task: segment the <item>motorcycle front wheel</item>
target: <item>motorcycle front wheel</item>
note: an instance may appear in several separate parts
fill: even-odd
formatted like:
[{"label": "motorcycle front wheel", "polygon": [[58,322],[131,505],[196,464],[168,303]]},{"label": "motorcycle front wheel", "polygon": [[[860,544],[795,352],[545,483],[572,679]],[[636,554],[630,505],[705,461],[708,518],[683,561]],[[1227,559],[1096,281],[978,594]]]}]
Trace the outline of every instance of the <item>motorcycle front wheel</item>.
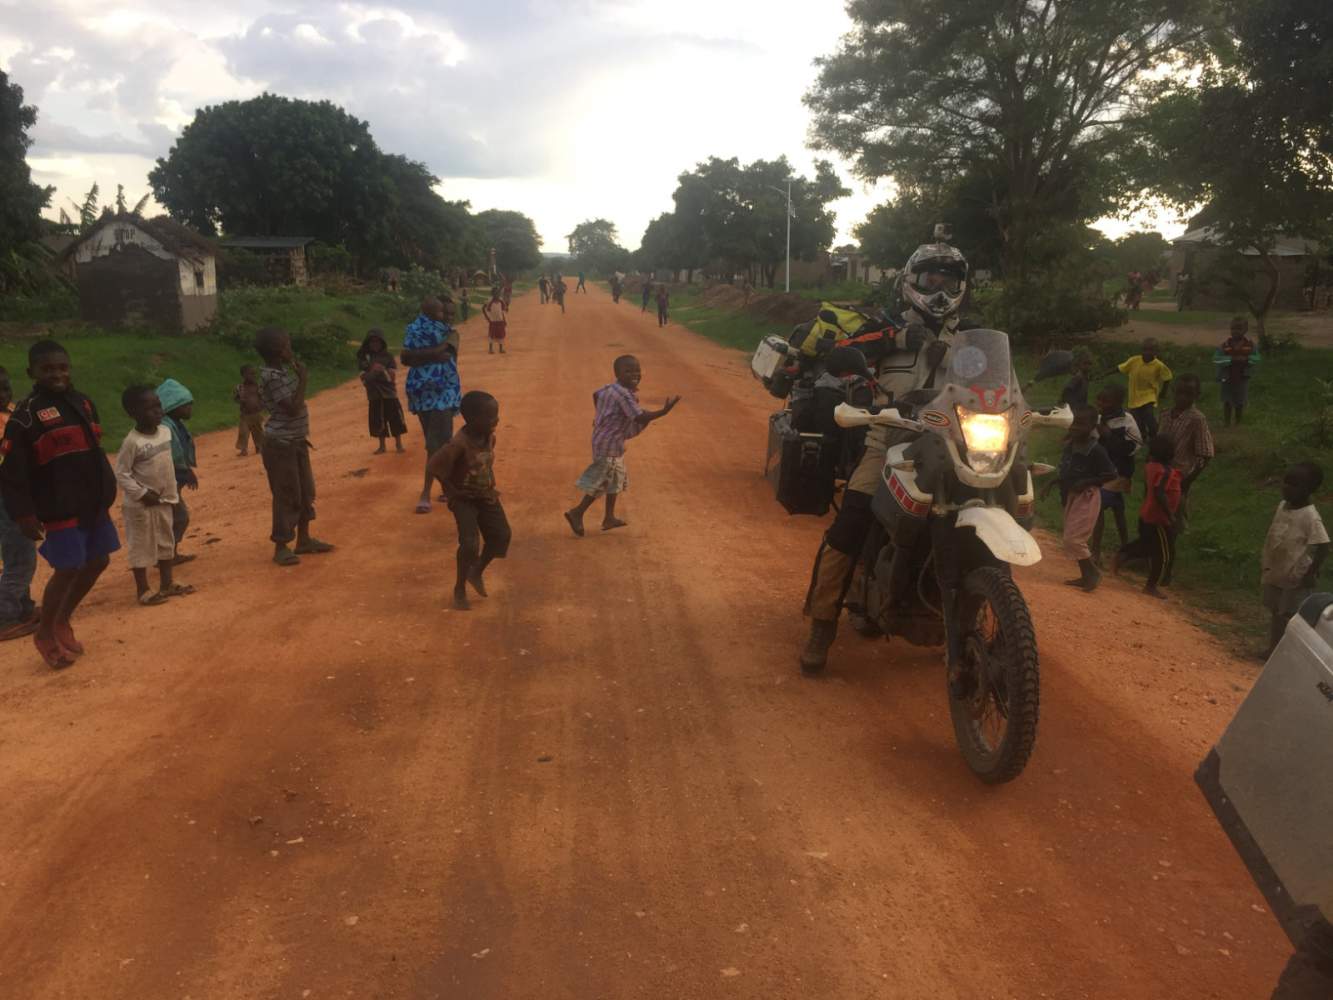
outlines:
[{"label": "motorcycle front wheel", "polygon": [[962,637],[962,666],[956,675],[951,673],[949,687],[951,716],[958,744],[970,768],[984,783],[999,784],[1012,780],[1023,771],[1035,744],[1039,704],[1039,672],[1035,634],[1028,608],[1020,590],[1006,571],[991,566],[974,569],[964,578],[959,621]]}]

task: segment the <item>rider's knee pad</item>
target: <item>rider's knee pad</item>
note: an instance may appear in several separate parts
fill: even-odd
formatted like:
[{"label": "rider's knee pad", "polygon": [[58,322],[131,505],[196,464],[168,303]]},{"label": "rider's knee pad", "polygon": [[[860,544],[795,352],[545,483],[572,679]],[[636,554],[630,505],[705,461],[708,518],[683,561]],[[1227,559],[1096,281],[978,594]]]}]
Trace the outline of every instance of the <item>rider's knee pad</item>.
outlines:
[{"label": "rider's knee pad", "polygon": [[856,491],[849,490],[844,493],[843,502],[826,534],[826,541],[829,546],[843,553],[854,556],[860,553],[873,520],[870,495]]}]

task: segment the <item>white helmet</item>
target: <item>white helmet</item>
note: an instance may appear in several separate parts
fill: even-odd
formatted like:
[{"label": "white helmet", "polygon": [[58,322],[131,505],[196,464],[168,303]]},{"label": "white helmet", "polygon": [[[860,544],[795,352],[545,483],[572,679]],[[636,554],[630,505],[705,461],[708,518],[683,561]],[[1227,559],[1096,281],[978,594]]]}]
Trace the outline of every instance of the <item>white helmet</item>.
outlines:
[{"label": "white helmet", "polygon": [[901,292],[906,304],[918,312],[929,325],[937,327],[957,313],[965,295],[969,270],[967,261],[958,249],[946,243],[920,245],[905,264],[901,278]]}]

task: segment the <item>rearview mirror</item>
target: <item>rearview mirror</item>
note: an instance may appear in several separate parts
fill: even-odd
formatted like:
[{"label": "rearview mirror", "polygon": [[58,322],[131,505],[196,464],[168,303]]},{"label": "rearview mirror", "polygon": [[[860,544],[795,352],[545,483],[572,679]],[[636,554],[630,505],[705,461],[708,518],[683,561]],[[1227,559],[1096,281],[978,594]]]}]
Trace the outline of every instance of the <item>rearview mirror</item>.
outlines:
[{"label": "rearview mirror", "polygon": [[1072,350],[1056,350],[1050,352],[1042,358],[1037,373],[1033,376],[1033,381],[1039,381],[1058,376],[1067,374],[1072,370],[1074,358]]}]

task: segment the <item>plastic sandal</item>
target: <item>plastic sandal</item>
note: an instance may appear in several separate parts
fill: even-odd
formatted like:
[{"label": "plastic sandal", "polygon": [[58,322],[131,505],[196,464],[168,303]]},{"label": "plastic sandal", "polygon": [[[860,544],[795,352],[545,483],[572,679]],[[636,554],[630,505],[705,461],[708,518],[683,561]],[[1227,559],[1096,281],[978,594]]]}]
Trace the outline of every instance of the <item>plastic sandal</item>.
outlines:
[{"label": "plastic sandal", "polygon": [[168,598],[186,596],[195,592],[195,588],[192,585],[179,583],[174,583],[171,587],[165,590],[159,592],[163,597]]},{"label": "plastic sandal", "polygon": [[138,596],[138,603],[142,606],[156,606],[166,603],[167,599],[167,595],[161,592],[146,591]]}]

